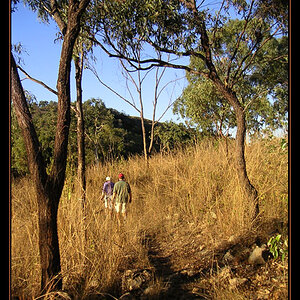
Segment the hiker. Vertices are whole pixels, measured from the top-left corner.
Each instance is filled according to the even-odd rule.
[[[126,207],[127,203],[131,203],[132,201],[132,195],[130,185],[125,181],[125,177],[121,172],[118,176],[119,181],[115,183],[113,191],[113,195],[112,200],[113,200],[115,204],[115,208],[119,225],[120,225],[120,213],[122,213],[124,220],[126,219],[127,215]]]
[[[110,177],[106,177],[106,181],[103,186],[101,198],[102,201],[104,197],[105,207],[107,214],[109,213],[110,210],[110,216],[112,213],[113,204],[112,197],[113,193],[114,183],[112,182]]]

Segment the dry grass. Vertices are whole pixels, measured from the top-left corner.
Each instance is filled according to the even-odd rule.
[[[247,232],[252,225],[249,213],[253,208],[240,191],[231,153],[226,157],[225,144],[209,140],[191,148],[167,154],[157,154],[151,157],[147,168],[142,157],[133,157],[126,161],[121,161],[89,167],[87,171],[87,189],[86,218],[83,218],[80,202],[75,191],[76,179],[67,177],[59,208],[58,223],[63,282],[64,289],[74,296],[82,298],[92,294],[107,294],[118,295],[120,291],[120,277],[124,270],[128,269],[151,267],[147,254],[146,235],[156,235],[162,243],[169,243],[176,247],[184,248],[184,243],[189,243],[201,234],[201,244],[212,246],[221,240]],[[38,246],[37,209],[33,185],[28,177],[12,184],[11,278],[13,294],[31,298],[37,295],[40,281]],[[288,214],[287,200],[288,192],[287,150],[280,147],[280,141],[275,139],[270,141],[260,140],[254,142],[246,147],[246,157],[249,176],[260,194],[260,207],[263,220],[279,219],[286,225]],[[133,199],[126,222],[119,228],[115,220],[105,215],[103,203],[99,200],[102,186],[106,176],[110,176],[116,181],[118,172],[123,172],[132,189]],[[188,262],[188,258],[178,255],[176,263],[182,266]],[[234,145],[229,143],[229,153],[233,152]]]

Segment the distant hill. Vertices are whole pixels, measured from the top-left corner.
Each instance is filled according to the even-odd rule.
[[[117,128],[124,129],[128,134],[124,136],[127,147],[128,152],[131,154],[139,153],[140,155],[143,151],[142,134],[141,120],[140,117],[130,116],[118,111],[114,109],[108,109],[113,114],[114,118],[113,123],[114,127]],[[150,137],[150,133],[152,124],[152,121],[148,119],[144,119],[145,128],[147,139],[147,141]],[[159,144],[157,138],[154,144],[154,150],[159,150]],[[155,126],[160,126],[164,123],[159,123]]]
[[[83,107],[85,123],[86,163],[87,165],[109,160],[118,159],[122,157],[126,159],[131,155],[139,154],[143,154],[143,141],[142,136],[141,121],[139,117],[130,116],[111,108],[107,108],[101,99],[89,99],[83,103]],[[53,101],[41,101],[39,102],[30,102],[29,105],[46,164],[50,166],[52,161],[57,115],[57,102]],[[179,145],[184,145],[194,141],[199,134],[195,129],[188,128],[183,124],[178,124],[171,121],[157,123],[155,127],[155,135],[153,147],[154,152],[163,149],[170,150]],[[26,151],[22,135],[17,123],[12,105],[11,132],[12,161],[11,159],[12,173],[17,176],[20,175],[26,175],[28,172]],[[77,160],[77,138],[76,119],[75,112],[71,109],[71,122],[69,135],[68,156],[68,165],[70,169],[76,170]],[[147,147],[149,147],[152,121],[148,119],[144,119],[145,128],[147,140]],[[73,102],[72,106],[76,106]]]

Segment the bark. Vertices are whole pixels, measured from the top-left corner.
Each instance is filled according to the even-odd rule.
[[[252,217],[254,219],[259,215],[258,193],[254,186],[251,183],[248,176],[247,171],[245,157],[245,148],[246,126],[245,115],[243,107],[240,104],[238,100],[234,94],[232,96],[233,99],[228,101],[231,101],[235,111],[237,123],[236,144],[236,166],[240,184],[241,184],[242,188],[250,198],[254,205],[254,211]],[[229,95],[228,98],[229,100]]]
[[[41,271],[41,290],[48,290],[50,283],[54,289],[62,289],[62,282],[59,276],[61,268],[60,263],[59,248],[57,230],[57,211],[59,200],[53,192],[53,187],[51,183],[51,178],[47,175],[43,157],[38,139],[24,93],[22,87],[13,56],[11,54],[11,94],[17,119],[23,135],[27,153],[29,169],[36,186],[36,194],[38,206],[39,234],[39,244]]]
[[[154,129],[156,122],[155,123],[156,114],[156,110],[158,99],[158,87],[164,71],[162,73],[159,77],[158,74],[158,68],[157,68],[155,76],[155,86],[153,108],[152,118],[151,129],[150,140],[150,144],[148,150],[149,156],[151,155],[153,147],[154,139]]]
[[[148,154],[147,150],[146,133],[144,119],[144,113],[142,95],[142,83],[140,71],[138,71],[138,85],[134,84],[136,85],[139,96],[140,108],[140,115],[141,123],[142,135],[143,143],[144,155],[145,161],[148,167]]]
[[[219,77],[213,62],[212,58],[211,51],[208,34],[206,29],[205,22],[199,15],[197,10],[195,1],[192,1],[192,11],[193,11],[198,30],[201,35],[201,45],[203,49],[205,56],[205,62],[207,67],[209,71],[208,77],[214,82],[216,86],[222,93],[233,108],[235,113],[237,122],[236,145],[236,168],[240,184],[243,190],[253,203],[255,208],[252,218],[254,219],[259,215],[258,195],[257,191],[250,181],[248,177],[245,158],[245,142],[246,126],[245,115],[244,110],[236,95],[233,90],[228,87],[227,84],[223,83]]]
[[[155,119],[153,118],[151,126],[150,142],[149,149],[148,147],[148,152],[149,156],[151,155],[153,147],[154,139],[154,133],[155,121],[154,121]],[[154,115],[156,114],[154,113],[153,113]]]
[[[60,256],[58,235],[57,228],[57,218],[59,199],[56,195],[51,195],[52,189],[46,187],[46,192],[42,192],[41,189],[38,189],[37,196],[38,200],[39,232],[39,246],[41,269],[41,289],[42,293],[53,290],[58,290],[62,289],[62,279],[60,274],[61,270]]]
[[[254,186],[251,183],[248,176],[247,171],[245,156],[245,148],[246,126],[245,113],[243,108],[238,99],[233,91],[225,87],[225,85],[218,78],[214,78],[214,81],[217,87],[223,94],[233,108],[235,113],[237,122],[236,145],[236,150],[235,157],[237,174],[239,179],[239,182],[243,190],[249,198],[250,198],[254,205],[254,211],[252,217],[254,219],[258,216],[259,212],[258,193]]]
[[[54,181],[54,186],[56,187],[55,192],[60,195],[63,187],[65,174],[67,155],[68,136],[69,132],[70,118],[70,77],[71,63],[74,44],[79,31],[79,22],[76,27],[75,15],[69,21],[70,25],[68,28],[63,42],[60,60],[57,84],[58,100],[58,119],[56,129],[54,149],[54,156],[53,165],[51,171],[51,176]]]
[[[58,23],[59,27],[64,26],[60,29],[64,35],[64,39],[62,47],[59,68],[57,83],[58,107],[58,116],[55,139],[53,164],[49,176],[46,172],[45,165],[40,146],[23,90],[13,56],[11,54],[11,95],[16,113],[17,119],[23,135],[27,151],[29,168],[32,178],[36,185],[36,193],[38,206],[39,222],[39,246],[41,270],[41,292],[43,293],[62,288],[62,279],[60,275],[61,268],[58,237],[57,230],[57,214],[60,197],[64,185],[67,155],[68,138],[70,121],[70,73],[72,56],[74,44],[79,32],[80,26],[80,18],[87,5],[90,0],[84,0],[80,2],[69,1],[68,22],[65,26],[62,21]],[[59,19],[59,14],[56,7],[55,14],[55,20]],[[56,4],[56,0],[52,0],[50,4]]]
[[[146,135],[144,120],[143,113],[142,114],[143,110],[144,109],[141,109],[141,113],[140,117],[141,121],[142,134],[143,142],[144,154],[145,162],[148,163],[148,154],[147,150]]]
[[[85,164],[85,131],[83,111],[82,104],[82,79],[83,61],[83,57],[80,59],[78,55],[74,60],[75,66],[75,70],[77,98],[76,104],[77,126],[77,139],[78,159],[78,163],[77,176],[79,185],[80,193],[80,199],[82,202],[82,206],[84,210],[86,194],[86,187]]]
[[[33,124],[32,119],[23,90],[20,79],[18,74],[16,64],[12,53],[10,61],[11,67],[10,71],[11,73],[11,94],[17,119],[23,135],[27,153],[28,155],[28,164],[30,173],[36,178],[44,185],[47,179],[47,175],[45,170],[44,163],[38,138]]]

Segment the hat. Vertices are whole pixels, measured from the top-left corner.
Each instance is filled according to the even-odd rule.
[[[110,181],[110,177],[106,177],[106,181]]]
[[[119,173],[118,177],[119,179],[123,179],[124,177],[125,176],[121,173]]]

